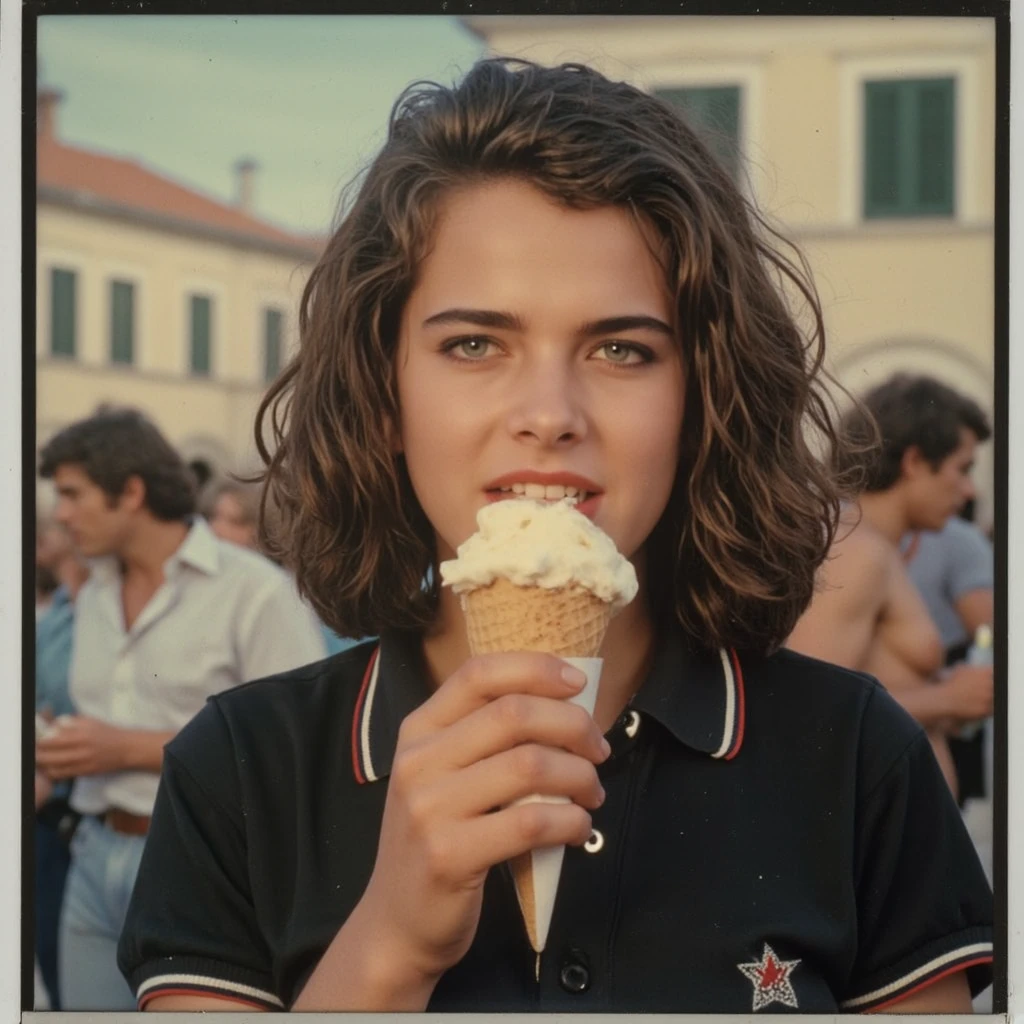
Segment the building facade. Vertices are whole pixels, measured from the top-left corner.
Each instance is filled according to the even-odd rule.
[[[101,404],[130,405],[148,414],[188,460],[212,472],[246,472],[258,465],[253,434],[255,412],[262,395],[296,344],[296,319],[301,292],[320,247],[320,241],[291,233],[260,220],[251,210],[253,163],[239,161],[237,202],[233,204],[202,195],[130,159],[109,156],[62,144],[55,128],[59,93],[40,91],[37,130],[37,220],[36,283],[37,427],[39,444],[68,423],[91,414]]]
[[[792,17],[593,17],[481,16],[462,19],[493,54],[526,57],[547,64],[568,60],[582,61],[679,104],[732,167],[746,191],[808,258],[824,309],[830,370],[855,394],[899,369],[930,373],[975,398],[991,415],[994,349],[995,31],[991,19]],[[987,526],[992,515],[992,445],[978,452],[979,521]]]

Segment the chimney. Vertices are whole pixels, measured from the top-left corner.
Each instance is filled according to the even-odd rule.
[[[256,161],[250,158],[242,158],[235,163],[237,193],[236,198],[236,204],[244,213],[252,213],[254,202],[254,182],[255,172],[258,168]]]
[[[48,141],[55,141],[57,132],[57,109],[64,96],[63,92],[53,88],[41,86],[37,94],[37,135]]]

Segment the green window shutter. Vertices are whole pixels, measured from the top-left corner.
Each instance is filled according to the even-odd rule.
[[[866,82],[864,96],[864,214],[865,218],[952,216],[954,212],[955,106],[955,83],[952,78]]]
[[[110,294],[111,304],[111,359],[113,363],[132,365],[134,357],[134,285],[128,282],[112,281]]]
[[[192,374],[198,376],[209,376],[211,372],[211,312],[212,300],[207,296],[193,295],[190,299],[191,314],[190,369]]]
[[[53,355],[74,357],[76,353],[76,288],[77,274],[71,270],[52,268],[50,278],[51,289],[50,318],[50,351]]]
[[[282,337],[283,315],[280,310],[267,307],[264,311],[264,378],[268,382],[276,378],[281,369],[282,353]]]
[[[952,215],[954,203],[955,96],[952,79],[921,83],[917,91],[916,125],[919,158],[917,168],[917,193],[922,210]]]
[[[734,178],[738,175],[740,164],[741,96],[741,86],[702,86],[655,90],[657,95],[678,107],[691,126],[697,131]]]
[[[865,179],[865,211],[868,216],[883,216],[885,211],[898,210],[901,195],[900,176],[900,103],[902,94],[897,83],[873,83],[866,84],[865,103],[866,132],[865,147],[866,174]]]

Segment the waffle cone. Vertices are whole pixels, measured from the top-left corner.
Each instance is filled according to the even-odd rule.
[[[532,948],[538,953],[541,949],[539,940],[536,916],[536,904],[533,877],[532,855],[527,853],[513,858],[509,862],[513,877],[517,897]]]
[[[489,585],[464,594],[462,600],[470,649],[473,655],[513,651],[540,651],[567,658],[590,658],[598,656],[611,616],[611,605],[579,585],[562,588],[522,587],[500,578]],[[532,948],[539,954],[545,944],[538,927],[533,852],[513,858],[510,862],[517,897]],[[542,926],[546,938],[547,923]]]
[[[473,655],[512,651],[541,651],[563,657],[594,657],[598,654],[611,617],[611,605],[579,585],[560,588],[522,587],[500,578],[486,587],[478,588],[461,596],[470,648]]]

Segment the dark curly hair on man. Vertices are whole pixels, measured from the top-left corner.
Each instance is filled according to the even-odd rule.
[[[842,417],[839,430],[841,443],[831,457],[836,472],[846,472],[853,468],[852,450],[877,436],[878,444],[872,457],[863,462],[861,489],[867,492],[887,491],[901,478],[903,457],[908,449],[915,446],[935,470],[962,444],[962,430],[972,432],[978,442],[987,441],[991,435],[991,426],[985,413],[975,401],[930,376],[897,373],[864,394],[859,402]]]
[[[681,115],[667,102],[576,63],[546,68],[523,60],[496,58],[479,61],[455,87],[419,81],[395,102],[384,146],[359,182],[305,288],[300,311],[300,351],[266,395],[256,419],[257,444],[266,465],[264,497],[280,512],[280,528],[264,541],[274,544],[323,620],[341,635],[360,636],[391,628],[426,628],[435,616],[438,598],[434,534],[411,487],[404,461],[388,447],[389,428],[400,421],[394,368],[400,316],[431,238],[440,199],[455,188],[505,177],[524,181],[571,209],[620,206],[654,232],[675,308],[687,385],[680,464],[671,501],[648,542],[650,608],[681,623],[693,643],[769,652],[783,642],[812,596],[816,569],[829,549],[840,511],[840,484],[816,456],[810,440],[829,446],[836,441],[832,395],[823,370],[824,330],[820,306],[804,259],[772,229]],[[801,304],[802,329],[785,296]]]
[[[40,476],[51,479],[60,465],[74,465],[80,467],[89,479],[104,491],[111,506],[122,495],[129,477],[135,476],[141,479],[145,487],[145,504],[154,517],[163,521],[182,520],[196,511],[196,489],[193,477],[179,454],[150,420],[134,409],[107,407],[85,419],[72,423],[53,436],[40,451]]]

